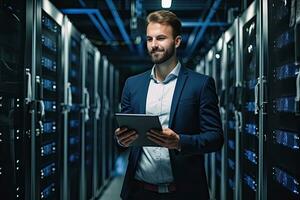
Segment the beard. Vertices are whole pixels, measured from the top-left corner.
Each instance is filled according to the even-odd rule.
[[[168,60],[174,55],[175,49],[175,45],[172,45],[171,47],[167,49],[161,48],[151,49],[153,50],[148,51],[148,52],[151,57],[152,62],[155,64],[161,64]]]

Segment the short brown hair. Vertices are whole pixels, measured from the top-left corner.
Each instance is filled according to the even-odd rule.
[[[173,34],[174,38],[179,35],[181,35],[181,22],[179,19],[173,12],[165,10],[160,10],[151,13],[148,15],[146,20],[147,25],[152,22],[161,24],[165,24],[170,25],[173,29]]]

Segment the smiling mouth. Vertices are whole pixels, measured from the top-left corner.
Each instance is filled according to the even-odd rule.
[[[150,54],[153,54],[162,53],[162,51],[155,51]]]

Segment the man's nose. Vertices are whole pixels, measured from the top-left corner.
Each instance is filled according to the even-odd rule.
[[[153,48],[157,48],[158,46],[157,40],[153,39],[151,43],[151,47]]]

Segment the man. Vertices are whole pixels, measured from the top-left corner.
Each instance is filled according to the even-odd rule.
[[[177,200],[181,199],[192,200],[208,200],[209,196],[204,166],[204,154],[219,150],[223,143],[223,138],[216,92],[213,79],[207,76],[196,73],[182,66],[176,55],[176,50],[181,44],[181,23],[175,14],[169,11],[160,10],[149,14],[147,18],[147,48],[154,65],[152,69],[144,73],[131,77],[126,81],[123,91],[121,105],[123,113],[142,113],[158,115],[163,128],[162,131],[151,130],[147,133],[150,140],[162,147],[130,147],[129,162],[121,194],[122,199],[127,200],[155,200],[164,199]],[[124,128],[119,128],[114,132],[119,146],[128,147],[138,136],[135,131]]]

